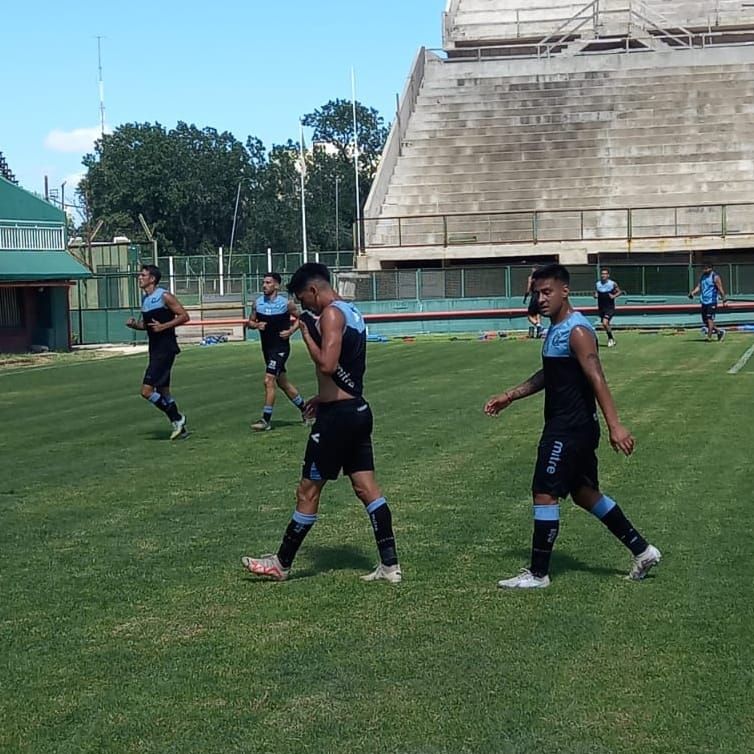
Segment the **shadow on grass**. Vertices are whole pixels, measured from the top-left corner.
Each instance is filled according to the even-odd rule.
[[[159,441],[174,445],[179,445],[188,440],[193,436],[193,432],[189,430],[186,434],[172,441],[170,439],[170,429],[166,430],[154,430],[144,433],[143,437],[147,440],[152,441]]]
[[[297,574],[301,578],[313,576],[321,572],[339,570],[359,570],[368,571],[374,568],[377,556],[369,558],[361,550],[349,545],[312,547],[306,554],[307,558],[312,564]]]
[[[301,427],[303,430],[303,422],[300,420],[283,420],[273,419],[272,422],[272,433],[277,429],[281,429],[289,427]],[[264,435],[267,431],[251,430],[251,433],[255,435]],[[259,419],[252,419],[251,424],[255,423]]]
[[[299,570],[294,562],[294,568],[288,580],[292,581],[314,577],[324,572],[340,570],[361,570],[366,573],[374,568],[377,559],[371,559],[358,549],[347,545],[331,547],[313,547],[306,550],[304,555],[311,564]],[[258,577],[245,571],[244,576],[246,581],[250,583],[270,583],[271,580]]]
[[[590,573],[598,575],[621,576],[625,576],[628,572],[628,559],[624,568],[613,568],[589,564],[582,561],[564,552],[558,552],[556,548],[553,554],[551,564],[550,575],[555,576],[573,571]],[[530,555],[530,550],[519,549],[509,553],[528,566]]]

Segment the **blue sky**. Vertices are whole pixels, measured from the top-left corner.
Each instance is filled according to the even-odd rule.
[[[66,198],[82,170],[81,159],[100,130],[96,36],[101,34],[107,126],[112,129],[125,122],[159,122],[169,127],[179,120],[230,131],[240,140],[256,135],[268,146],[296,137],[298,118],[334,97],[351,98],[351,66],[356,72],[358,99],[392,120],[396,93],[401,91],[418,47],[441,47],[441,17],[446,0],[233,0],[229,3],[165,0],[135,0],[116,4],[78,0],[71,3],[26,0],[3,7],[3,61],[0,70],[0,148],[22,186],[41,193],[45,173],[54,187],[67,179]]]

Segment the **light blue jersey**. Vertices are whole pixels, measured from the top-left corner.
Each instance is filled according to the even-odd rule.
[[[703,274],[700,278],[700,300],[702,304],[709,305],[716,305],[718,302],[718,289],[716,284],[717,274],[713,269],[711,272],[706,275]]]

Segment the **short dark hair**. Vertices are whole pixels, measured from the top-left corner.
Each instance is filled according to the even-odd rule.
[[[287,286],[288,293],[292,295],[296,295],[302,291],[312,280],[319,280],[330,284],[331,280],[330,273],[327,267],[323,264],[310,262],[304,264],[297,269],[292,276]]]
[[[565,284],[566,285],[570,285],[570,274],[568,270],[565,266],[554,263],[541,267],[532,274],[532,280],[544,280],[553,279]]]
[[[150,276],[154,278],[156,284],[160,282],[161,278],[161,272],[159,268],[155,265],[149,264],[145,264],[140,268],[144,271],[148,272]]]
[[[601,267],[600,269],[600,273],[605,272],[606,272],[610,275],[610,271],[608,267]]]
[[[265,273],[264,278],[265,278],[269,277],[275,280],[278,284],[282,284],[282,278],[280,274],[276,272],[269,272]]]

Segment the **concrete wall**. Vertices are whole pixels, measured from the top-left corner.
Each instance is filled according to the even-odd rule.
[[[715,29],[754,25],[754,8],[745,6],[740,0],[713,0],[691,2],[674,0],[602,0],[591,8],[587,1],[559,0],[459,0],[450,5],[445,19],[444,42],[445,49],[488,44],[495,42],[548,37],[562,27],[566,29],[585,21],[578,33],[596,36],[633,33],[639,27],[658,26],[662,28]],[[576,21],[568,23],[572,17],[577,17]]]
[[[563,214],[540,218],[539,241],[553,244],[576,239],[575,247],[561,248],[560,253],[591,253],[587,247],[630,237],[625,226],[625,214],[611,209],[699,206],[698,210],[650,210],[637,213],[632,234],[637,238],[660,237],[647,251],[674,247],[668,236],[680,235],[679,250],[692,243],[693,248],[749,247],[754,229],[747,226],[750,208],[732,221],[736,237],[698,244],[697,237],[720,234],[720,207],[705,209],[701,205],[754,202],[754,46],[693,50],[561,57],[539,60],[426,61],[424,82],[379,210],[371,204],[366,223],[367,254],[358,266],[374,268],[369,255],[395,255],[396,246],[410,247],[415,258],[421,258],[419,246],[443,246],[447,240],[447,222],[442,216],[453,216],[453,240],[460,247],[445,251],[454,258],[477,255],[462,245],[494,245],[520,243],[512,254],[526,254],[532,222],[528,212],[592,209],[583,235],[574,236],[573,223],[580,219]],[[520,212],[519,216],[492,220],[493,213]],[[411,218],[397,235],[396,217]]]

